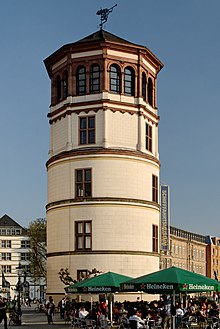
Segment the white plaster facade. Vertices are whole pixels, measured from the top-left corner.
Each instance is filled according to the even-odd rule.
[[[94,34],[93,41],[89,40],[64,46],[45,60],[45,64],[52,83],[51,105],[49,114],[50,124],[50,141],[49,158],[47,164],[48,180],[47,227],[47,248],[48,253],[47,268],[48,278],[47,293],[57,297],[65,292],[57,274],[61,268],[68,268],[72,277],[76,279],[78,271],[96,269],[103,272],[112,271],[134,277],[159,270],[159,233],[156,238],[157,249],[153,243],[153,226],[157,227],[159,232],[159,201],[154,199],[151,177],[156,176],[159,182],[160,165],[158,147],[158,127],[159,119],[156,104],[156,84],[157,74],[164,65],[146,48],[125,41],[101,30]],[[89,79],[90,66],[96,62],[100,67],[100,92],[92,94],[87,91],[84,95],[76,95],[77,66],[84,65]],[[123,81],[119,93],[114,93],[109,90],[111,65],[117,63],[122,73],[127,67],[134,69],[134,94],[127,96],[123,91]],[[83,146],[79,141],[79,119],[93,115],[95,123],[95,142]],[[77,170],[91,169],[91,193],[89,197],[78,198],[75,186]],[[76,223],[79,222],[91,222],[91,247],[87,249],[78,249],[76,242]],[[57,102],[55,80],[67,71],[68,73],[68,95]],[[141,78],[143,73],[153,81],[152,99],[151,105],[142,95]],[[146,148],[146,123],[151,126],[152,150]],[[124,72],[121,76],[123,80]]]

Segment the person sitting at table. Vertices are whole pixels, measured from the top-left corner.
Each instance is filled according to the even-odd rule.
[[[79,311],[79,318],[81,319],[85,319],[85,318],[88,314],[90,312],[86,311],[86,310],[84,306],[82,306]]]
[[[142,318],[142,314],[141,311],[137,310],[135,314],[129,317],[129,321],[131,328],[132,329],[137,329],[144,328],[145,326],[145,322]]]

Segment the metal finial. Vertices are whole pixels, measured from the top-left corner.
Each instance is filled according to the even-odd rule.
[[[114,6],[108,9],[109,8],[101,9],[95,14],[100,15],[101,15],[101,23],[99,25],[101,30],[103,27],[104,23],[106,23],[107,22],[109,13],[110,13],[114,10],[112,9],[118,5],[116,3]]]

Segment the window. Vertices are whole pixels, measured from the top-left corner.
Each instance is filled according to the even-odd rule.
[[[135,92],[134,83],[135,78],[134,76],[134,72],[132,68],[125,68],[124,75],[124,94],[130,96],[134,96]]]
[[[30,265],[24,264],[26,265],[22,265],[21,263],[21,268],[24,274],[25,271],[26,273],[30,273]]]
[[[90,71],[90,93],[96,93],[100,92],[100,66],[97,64],[95,64],[91,66]]]
[[[152,175],[152,201],[159,203],[158,202],[158,177],[154,175]]]
[[[149,78],[148,81],[148,102],[152,107],[153,105],[153,83],[151,78]]]
[[[21,242],[21,248],[30,248],[30,241],[26,240],[22,241]]]
[[[92,248],[92,235],[91,228],[92,230],[91,223],[92,225],[91,221],[78,221],[76,222],[75,223],[75,228],[76,246],[76,250],[91,250]]]
[[[2,261],[11,260],[11,253],[2,253],[1,255],[1,259]]]
[[[11,248],[11,241],[9,240],[2,240],[1,247],[4,248]]]
[[[64,99],[68,97],[68,73],[69,72],[65,71],[63,77],[63,97]]]
[[[120,86],[121,82],[120,75],[120,70],[118,66],[116,65],[111,65],[110,68],[110,90],[111,92],[119,94],[120,92]]]
[[[92,195],[92,188],[91,173],[91,169],[80,169],[75,171],[76,192],[76,197],[79,198],[87,197]]]
[[[142,96],[145,101],[146,101],[146,83],[147,83],[146,79],[146,75],[143,71],[142,76]]]
[[[80,124],[79,122],[80,128],[79,132],[80,138],[80,145],[89,144],[94,144],[95,142],[95,116],[90,116],[86,117],[82,117],[78,119],[80,119]]]
[[[150,125],[146,123],[146,149],[151,152],[152,152],[152,126],[150,126]]]
[[[158,252],[158,227],[157,225],[153,225],[152,228],[152,238],[153,252]]]
[[[76,78],[76,94],[79,95],[85,95],[86,93],[86,71],[85,67],[80,67],[77,69]]]
[[[56,99],[57,103],[60,102],[61,98],[61,79],[59,75],[58,75],[56,79]]]
[[[79,281],[88,277],[89,273],[89,271],[87,270],[77,270],[77,281]]]
[[[21,261],[26,261],[30,260],[30,254],[28,253],[21,253],[20,258]]]
[[[2,267],[2,272],[7,273],[11,273],[11,265],[4,265],[0,266]]]

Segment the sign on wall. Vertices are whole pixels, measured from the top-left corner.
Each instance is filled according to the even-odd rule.
[[[161,197],[161,250],[163,251],[167,251],[169,250],[169,246],[170,236],[169,237],[170,231],[170,213],[169,186],[167,185],[161,185],[160,191]]]

